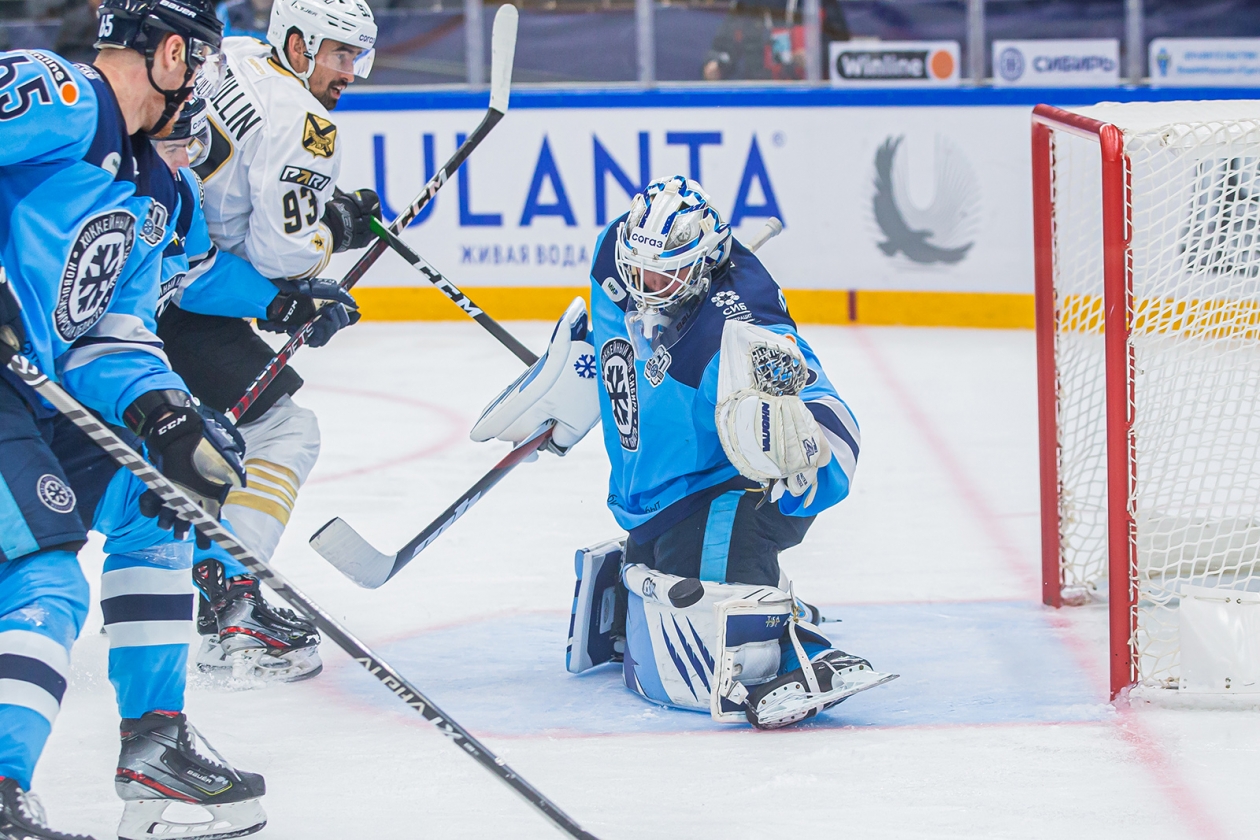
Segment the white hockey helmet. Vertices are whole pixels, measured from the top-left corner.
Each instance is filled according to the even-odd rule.
[[[667,311],[707,290],[710,272],[729,257],[731,233],[699,184],[680,175],[654,181],[633,199],[629,214],[617,231],[616,262],[622,281],[640,310]]]
[[[313,72],[316,56],[324,40],[333,40],[359,48],[361,52],[353,61],[352,66],[334,66],[334,68],[365,78],[369,75],[374,60],[377,26],[370,8],[364,0],[274,0],[266,41],[276,49],[279,59],[286,68],[305,81]],[[299,73],[291,66],[285,51],[288,34],[295,28],[303,37],[309,63],[305,73]]]

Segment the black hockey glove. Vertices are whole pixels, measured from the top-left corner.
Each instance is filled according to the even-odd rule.
[[[267,319],[258,321],[259,329],[292,334],[315,315],[320,313],[307,344],[313,347],[320,347],[326,344],[337,331],[358,321],[360,317],[354,298],[333,279],[314,278],[299,280],[271,280],[281,291],[267,309]],[[319,308],[317,301],[329,301],[328,305]]]
[[[333,198],[326,203],[323,220],[331,232],[334,244],[334,252],[364,248],[376,238],[369,227],[371,217],[381,218],[381,206],[377,195],[372,189],[361,189],[348,194],[337,190]]]
[[[189,395],[180,391],[149,391],[132,403],[124,414],[124,421],[131,430],[145,439],[150,459],[158,470],[190,496],[211,516],[218,517],[222,505],[233,488],[244,486],[246,477],[243,463],[244,441],[225,416],[205,406],[196,406]],[[157,517],[159,527],[172,529],[179,538],[186,536],[191,523],[178,517],[174,510],[165,506],[158,495],[150,489],[141,496],[139,504],[142,515]],[[198,546],[208,547],[209,540],[197,533]]]

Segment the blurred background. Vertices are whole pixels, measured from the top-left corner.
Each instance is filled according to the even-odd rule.
[[[840,41],[958,41],[961,53],[960,74],[963,84],[988,85],[994,73],[990,48],[994,40],[1112,38],[1120,42],[1122,79],[1141,85],[1147,73],[1147,46],[1153,38],[1260,37],[1260,0],[823,0],[522,0],[515,80],[519,83],[635,83],[729,81],[783,82],[827,80],[829,43]],[[371,4],[381,29],[372,85],[477,85],[485,79],[490,25],[495,5],[474,0],[373,0]],[[0,48],[50,48],[74,60],[91,60],[98,0],[0,0]],[[271,0],[226,0],[217,7],[229,35],[264,34]]]

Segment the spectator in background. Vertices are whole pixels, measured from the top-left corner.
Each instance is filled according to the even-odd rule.
[[[265,41],[273,0],[225,0],[216,6],[216,15],[224,24],[224,37],[233,36],[249,36]]]
[[[715,37],[703,70],[704,80],[792,80],[805,78],[805,39],[799,0],[732,0],[731,6]],[[822,53],[825,65],[831,41],[848,41],[850,35],[839,0],[821,0],[822,18]]]
[[[94,60],[97,52],[95,46],[98,34],[98,9],[102,0],[71,0],[62,10],[61,23],[58,30],[53,51],[59,55],[74,62],[91,64]]]

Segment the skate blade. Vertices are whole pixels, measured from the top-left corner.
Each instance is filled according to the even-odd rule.
[[[771,702],[763,706],[755,712],[757,720],[755,726],[762,729],[777,729],[805,720],[820,711],[831,707],[856,694],[889,682],[898,678],[899,674],[886,674],[863,668],[854,668],[843,671],[834,678],[843,680],[844,688],[828,692],[809,701],[805,695],[805,687],[800,683],[784,686],[782,694],[770,695]]]
[[[258,798],[244,801],[219,804],[195,805],[169,800],[134,800],[126,802],[118,833],[119,840],[224,840],[249,835],[259,831],[266,825],[266,816]]]
[[[275,656],[260,648],[239,650],[227,655],[230,664],[232,679],[241,681],[256,680],[266,683],[273,682],[296,682],[314,677],[322,671],[322,662],[316,646],[291,651],[282,656]]]

